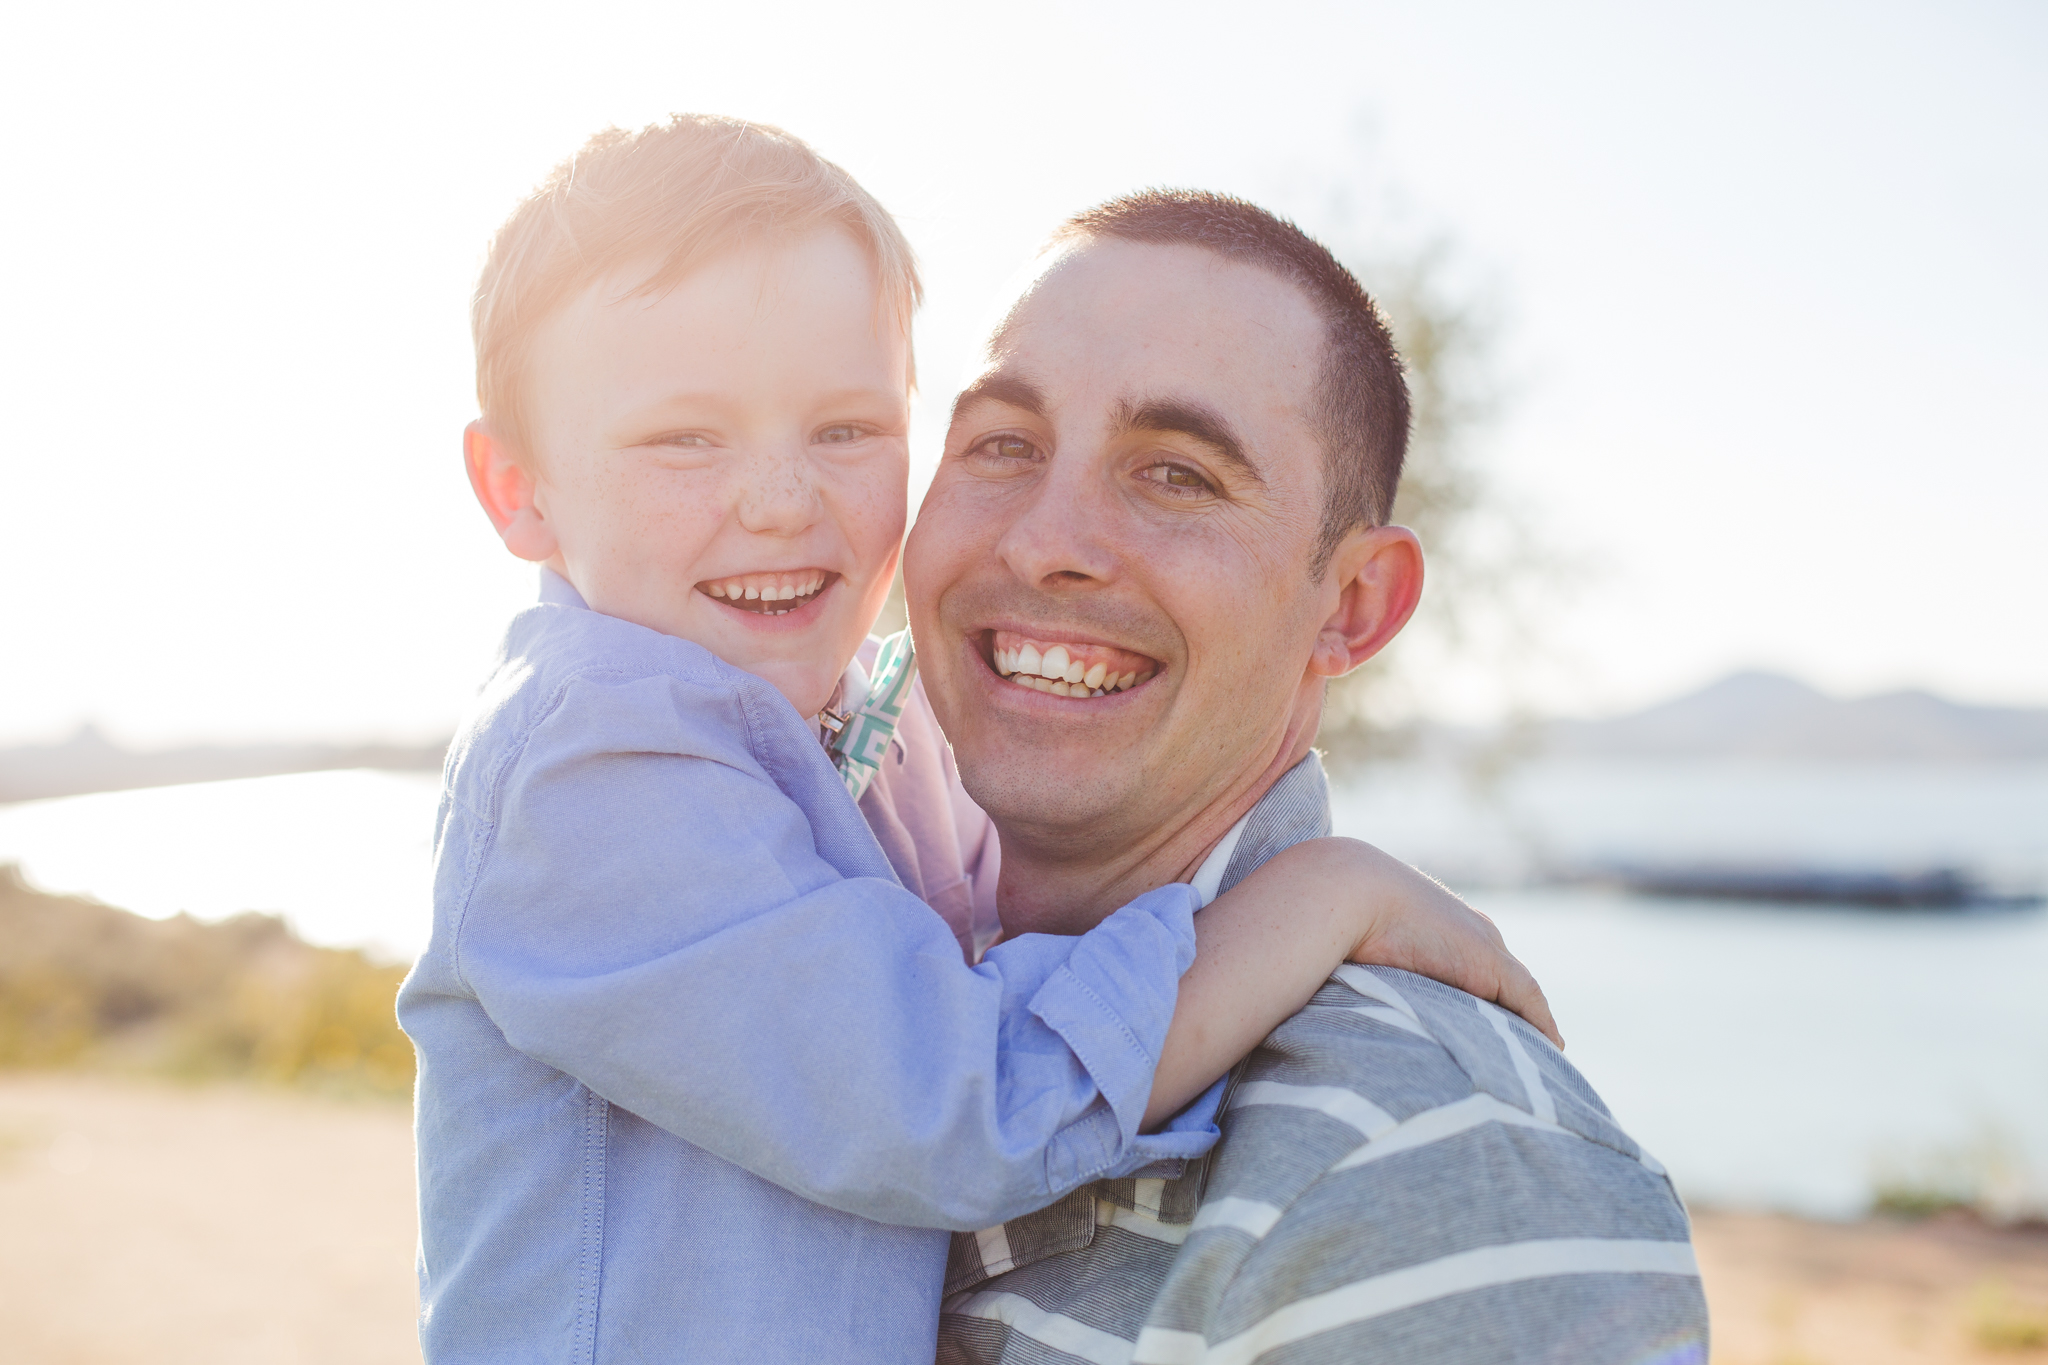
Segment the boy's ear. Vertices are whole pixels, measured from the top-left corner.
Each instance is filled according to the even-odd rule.
[[[487,432],[480,421],[472,421],[463,432],[464,463],[474,494],[508,549],[520,558],[539,563],[553,558],[559,548],[554,533],[535,504],[536,481],[528,469],[512,457],[510,451]]]
[[[1338,588],[1336,605],[1321,628],[1310,658],[1309,672],[1327,677],[1342,676],[1377,654],[1407,623],[1419,602],[1424,573],[1422,550],[1414,532],[1399,526],[1382,526],[1351,532],[1332,557],[1325,580]]]

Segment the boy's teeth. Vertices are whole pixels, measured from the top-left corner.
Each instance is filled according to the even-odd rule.
[[[1126,651],[1097,646],[1031,641],[1005,631],[997,632],[991,655],[995,671],[1013,683],[1037,691],[1063,697],[1098,697],[1136,686],[1152,677],[1157,669],[1152,661]]]
[[[698,586],[709,596],[732,603],[757,602],[762,606],[746,609],[769,615],[785,614],[794,608],[774,608],[767,605],[771,603],[794,602],[812,597],[822,590],[829,576],[824,571],[800,571],[796,573],[781,573],[748,575],[702,583]]]

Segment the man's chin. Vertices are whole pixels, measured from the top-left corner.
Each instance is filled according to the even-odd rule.
[[[1098,726],[1081,735],[1051,719],[983,710],[953,743],[964,786],[1007,834],[1013,831],[1069,831],[1078,838],[1114,830],[1130,807],[1140,762],[1120,745],[1107,744]]]
[[[1039,844],[1058,855],[1061,861],[1085,862],[1096,849],[1114,850],[1131,846],[1122,819],[1128,809],[1115,798],[1091,794],[1071,783],[1045,780],[1013,771],[1004,772],[992,782],[967,783],[968,790],[999,828],[1009,848],[1023,842]]]

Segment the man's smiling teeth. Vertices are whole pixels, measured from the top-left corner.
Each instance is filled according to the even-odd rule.
[[[708,580],[698,585],[699,589],[714,598],[723,600],[740,609],[767,615],[781,615],[797,609],[820,591],[830,576],[823,571],[807,570],[790,573],[748,574],[721,580]],[[790,602],[792,606],[780,607],[768,604]]]
[[[1015,684],[1037,691],[1065,697],[1097,697],[1136,686],[1150,679],[1156,670],[1155,662],[1142,656],[1103,646],[1043,642],[1000,630],[994,635],[993,660],[996,671]]]

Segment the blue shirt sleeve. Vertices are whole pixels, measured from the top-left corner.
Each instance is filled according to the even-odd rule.
[[[803,1197],[882,1222],[954,1229],[983,1228],[1042,1206],[1089,1180],[1134,1169],[1211,1136],[1137,1134],[1182,974],[1193,959],[1195,893],[1179,883],[1147,893],[1080,938],[1026,934],[968,967],[943,919],[895,882],[877,851],[878,876],[846,876],[822,856],[805,812],[745,752],[675,718],[690,705],[690,689],[671,678],[578,679],[506,758],[456,921],[455,958],[466,984],[513,1047],[573,1077],[612,1102]]]

